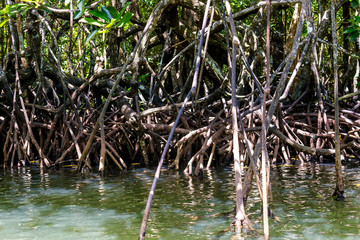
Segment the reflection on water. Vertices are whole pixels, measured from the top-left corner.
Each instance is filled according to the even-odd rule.
[[[0,239],[137,239],[143,213],[154,174],[152,170],[139,169],[120,176],[108,176],[101,178],[95,175],[80,175],[70,171],[60,172],[52,172],[40,175],[38,170],[23,169],[0,172]],[[331,197],[333,190],[335,178],[333,165],[311,165],[309,166],[282,166],[272,168],[272,196],[271,209],[281,222],[270,219],[271,239],[353,239],[360,238],[360,167],[344,168],[347,201],[343,202],[333,201]],[[158,184],[148,226],[147,239],[230,239],[234,234],[230,232],[223,232],[233,220],[231,212],[234,206],[235,194],[233,181],[234,177],[231,168],[206,172],[203,179],[192,178],[172,171],[164,171]],[[250,218],[261,231],[261,222],[260,201],[255,185],[248,202],[247,211]],[[260,235],[252,233],[246,235],[245,239],[257,239]]]

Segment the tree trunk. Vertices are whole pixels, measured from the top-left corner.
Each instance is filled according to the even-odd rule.
[[[336,180],[336,186],[333,195],[337,197],[337,199],[343,199],[344,187],[342,170],[341,161],[340,139],[339,128],[339,116],[338,85],[338,74],[337,51],[337,47],[336,24],[336,19],[335,0],[331,2],[331,20],[332,18],[331,27],[332,31],[333,53],[333,61],[334,83],[334,88],[335,122],[335,158]]]

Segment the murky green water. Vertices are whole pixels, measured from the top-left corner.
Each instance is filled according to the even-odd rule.
[[[148,193],[151,186],[154,171],[141,169],[119,176],[108,176],[101,178],[94,175],[79,175],[70,171],[48,173],[41,176],[37,170],[23,169],[10,171],[0,171],[0,239],[137,239]],[[343,202],[332,201],[332,197],[334,178],[334,167],[329,165],[277,167],[272,169],[272,189],[273,195],[272,210],[281,221],[270,220],[271,235],[272,239],[360,239],[360,167],[344,168],[347,200]],[[163,172],[156,191],[147,232],[147,239],[230,239],[234,235],[230,232],[222,233],[233,220],[231,214],[221,214],[232,211],[234,204],[234,195],[233,174],[230,168],[222,170],[206,172],[203,180],[195,179],[170,171]],[[255,190],[249,200],[247,212],[260,232],[262,228],[259,199]],[[256,239],[260,236],[252,233],[244,236],[248,239]]]

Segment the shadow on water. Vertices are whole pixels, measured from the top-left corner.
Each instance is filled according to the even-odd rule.
[[[154,170],[138,169],[119,176],[107,176],[102,178],[92,174],[80,175],[71,171],[50,172],[42,175],[35,169],[23,168],[0,173],[0,239],[136,239],[141,224],[142,216],[154,175]],[[270,219],[271,239],[352,239],[360,237],[360,182],[359,167],[344,167],[346,198],[344,202],[333,201],[331,197],[334,186],[335,174],[333,165],[309,165],[307,166],[280,166],[272,168],[272,188],[273,200],[270,207],[280,222]],[[233,173],[230,167],[221,170],[205,172],[203,179],[192,178],[173,171],[163,171],[155,195],[148,226],[147,239],[229,239],[235,236],[231,231],[225,231],[233,220],[234,194]],[[262,231],[260,200],[255,190],[251,193],[246,211],[257,228]],[[258,239],[259,234],[247,234],[245,239]]]

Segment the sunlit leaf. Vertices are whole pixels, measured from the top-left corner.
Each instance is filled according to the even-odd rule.
[[[11,5],[10,9],[13,8],[18,8],[29,7],[29,5],[27,4],[22,3],[19,3]]]
[[[100,33],[98,34],[104,33],[108,33],[109,31],[110,30],[105,28],[97,33]]]
[[[0,28],[4,26],[8,21],[8,19],[3,20],[0,24]]]
[[[8,14],[11,16],[15,16],[18,13],[23,13],[27,11],[27,10],[31,8],[31,5],[26,4],[22,3],[17,3],[19,4],[14,4],[10,6],[8,10]]]
[[[5,15],[9,13],[10,9],[10,5],[6,5],[6,7],[0,10],[0,15]]]
[[[11,5],[10,10],[9,8],[9,13],[12,14],[19,12],[23,10],[25,10],[31,7],[27,4],[19,3],[17,4],[15,4]]]
[[[107,29],[113,28],[112,27],[115,23],[115,19],[114,18],[110,20],[112,21],[107,25],[104,27]]]

